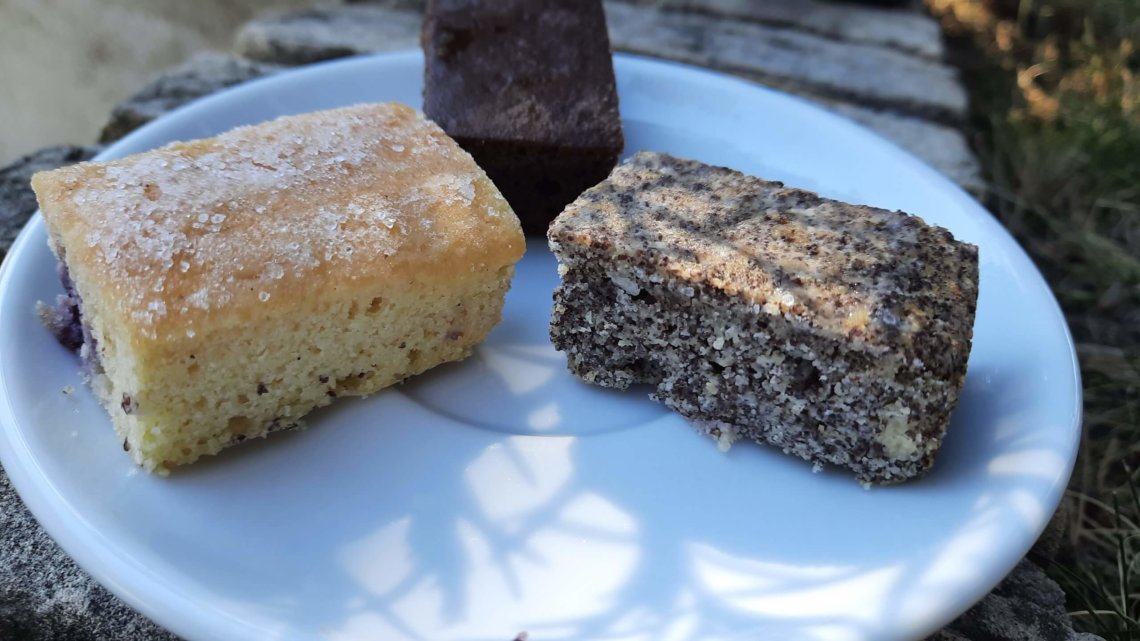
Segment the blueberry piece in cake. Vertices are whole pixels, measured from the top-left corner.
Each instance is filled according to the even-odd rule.
[[[767,443],[815,463],[847,467],[862,481],[886,483],[915,478],[929,469],[942,442],[966,374],[978,289],[978,248],[955,240],[949,232],[905,213],[847,204],[726,169],[655,153],[640,153],[566,208],[551,227],[548,237],[563,279],[556,291],[550,337],[566,355],[572,372],[587,382],[620,389],[637,382],[656,385],[656,397],[726,445],[740,437]]]
[[[525,245],[517,217],[476,163],[437,126],[409,107],[393,103],[358,106],[283,118],[109,162],[86,163],[38,174],[33,179],[52,248],[61,261],[67,294],[56,312],[41,310],[72,343],[81,336],[91,383],[132,457],[147,470],[162,472],[242,441],[295,425],[306,413],[343,395],[367,395],[444,362],[465,358],[500,319],[504,295]]]

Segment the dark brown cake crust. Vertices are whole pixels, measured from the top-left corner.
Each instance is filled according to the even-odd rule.
[[[584,190],[604,179],[618,158],[624,144],[621,128],[613,67],[601,0],[428,0],[422,36],[425,59],[424,111],[476,159],[511,204],[528,234],[545,234],[551,220]]]
[[[621,389],[634,382],[655,384],[657,397],[727,445],[740,436],[767,443],[811,461],[848,467],[864,482],[894,482],[918,476],[931,467],[965,378],[977,295],[978,263],[976,247],[955,240],[947,231],[900,212],[846,204],[718,167],[642,152],[568,207],[552,226],[548,236],[563,278],[556,292],[551,334],[555,346],[566,353],[571,371],[588,382]]]

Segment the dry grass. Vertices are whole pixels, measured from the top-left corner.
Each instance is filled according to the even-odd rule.
[[[1053,572],[1068,590],[1076,625],[1111,639],[1140,638],[1140,572],[1132,571],[1140,558],[1140,503],[1134,498],[1139,479],[1132,471],[1140,467],[1140,81],[1135,77],[1140,66],[1140,0],[927,0],[932,12],[943,20],[971,93],[977,147],[990,178],[987,204],[1028,250],[1047,277],[1063,307],[1078,346],[1084,382],[1085,434],[1081,457],[1070,486],[1069,500],[1075,505],[1069,545]]]

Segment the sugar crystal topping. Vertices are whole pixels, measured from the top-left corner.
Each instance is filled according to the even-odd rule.
[[[281,285],[339,263],[338,273],[354,279],[377,257],[393,257],[406,243],[429,244],[441,209],[466,208],[481,219],[492,218],[507,207],[494,189],[482,188],[480,206],[474,207],[478,185],[487,181],[473,161],[434,125],[406,106],[389,104],[360,106],[293,117],[233,130],[213,139],[173,145],[107,164],[90,164],[70,174],[66,185],[81,237],[108,284],[112,282],[133,320],[145,328],[167,315],[217,309],[239,301],[268,303]],[[181,296],[162,296],[176,283]]]

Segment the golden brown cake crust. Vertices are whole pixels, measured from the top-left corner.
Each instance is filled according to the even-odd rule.
[[[504,244],[498,240],[515,232],[519,224],[508,205],[465,153],[433,123],[408,106],[386,103],[351,107],[291,117],[231,131],[214,138],[172,145],[124,160],[81,164],[37,175],[32,179],[54,244],[66,246],[69,266],[82,294],[103,299],[102,313],[134,339],[175,343],[203,324],[218,330],[271,312],[286,314],[294,303],[361,280],[412,283],[480,265],[501,265],[516,262],[525,248],[521,237]],[[469,205],[482,215],[472,217],[446,205],[448,201]],[[426,191],[438,189],[451,195],[442,201]]]

